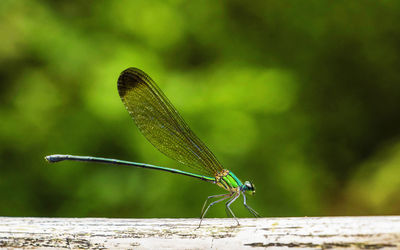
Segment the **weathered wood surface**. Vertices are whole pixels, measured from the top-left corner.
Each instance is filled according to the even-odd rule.
[[[295,248],[321,249],[326,248],[365,249],[400,249],[400,216],[380,216],[376,217],[319,217],[239,219],[241,225],[237,226],[233,219],[205,219],[201,228],[197,229],[199,219],[116,219],[94,218],[38,218],[0,217],[0,247],[5,248],[94,248],[102,249],[106,248],[155,249],[165,248],[178,249],[208,249]]]

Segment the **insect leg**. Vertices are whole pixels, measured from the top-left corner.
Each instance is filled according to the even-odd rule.
[[[249,211],[250,211],[252,215],[256,217],[260,217],[260,216],[254,209],[247,205],[246,201],[246,197],[243,191],[244,205]]]
[[[238,193],[233,193],[235,194],[233,198],[231,200],[227,201],[225,205],[229,212],[236,221],[238,225],[240,225],[238,220],[232,211],[230,207],[231,204],[240,196],[240,192],[236,192]]]
[[[198,228],[200,227],[203,219],[209,208],[217,203],[221,202],[222,201],[230,198],[231,196],[232,198],[233,193],[230,193],[221,195],[210,196],[211,198],[216,197],[224,196],[224,197],[220,199],[209,204],[205,210],[204,213],[201,214],[200,221]]]
[[[230,194],[230,193],[226,194],[222,194],[214,195],[207,197],[207,198],[204,203],[201,211],[201,219],[203,214],[203,213],[207,203],[209,199],[215,198],[217,197],[226,196]]]

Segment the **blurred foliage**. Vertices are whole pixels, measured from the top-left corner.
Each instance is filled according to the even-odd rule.
[[[156,1],[65,1],[1,0],[0,5],[0,153],[0,216],[93,216],[116,217],[197,217],[206,196],[224,192],[215,186],[185,177],[147,170],[86,163],[66,162],[50,165],[42,159],[47,154],[62,153],[110,157],[176,168],[183,168],[153,148],[138,131],[122,104],[116,90],[116,81],[121,71],[132,66],[142,69],[156,81],[195,132],[210,148],[223,164],[244,180],[251,179],[257,186],[257,195],[248,202],[264,216],[372,215],[400,214],[400,28],[400,3],[396,1],[285,1],[279,0],[257,1],[188,1],[178,0]],[[210,211],[209,216],[226,216],[221,204]],[[250,216],[238,201],[234,206],[238,216]]]

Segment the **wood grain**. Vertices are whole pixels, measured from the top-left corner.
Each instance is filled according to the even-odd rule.
[[[237,226],[233,219],[205,219],[202,227],[198,228],[199,219],[118,219],[96,218],[39,218],[17,217],[0,217],[0,248],[39,248],[102,249],[106,248],[111,249],[127,248],[132,249],[158,249],[162,248],[183,249],[218,249],[295,248],[319,249],[332,248],[359,249],[400,249],[400,216],[378,216],[374,217],[310,217],[239,219],[241,225]]]

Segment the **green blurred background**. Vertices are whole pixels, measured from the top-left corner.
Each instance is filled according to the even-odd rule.
[[[86,163],[66,162],[50,165],[43,158],[47,154],[62,153],[109,157],[189,170],[159,153],[139,132],[126,111],[117,93],[116,82],[121,71],[132,66],[142,69],[157,82],[194,131],[210,148],[225,167],[233,171],[243,180],[252,180],[256,185],[258,193],[247,202],[264,216],[388,215],[400,213],[400,5],[399,1],[242,1],[181,1],[63,1],[1,0],[0,9],[0,216],[39,216],[164,217],[197,217],[206,196],[224,192],[220,188],[194,179],[148,170]],[[208,216],[225,217],[225,211],[222,204],[212,209]],[[251,216],[237,201],[233,207],[239,217]]]

